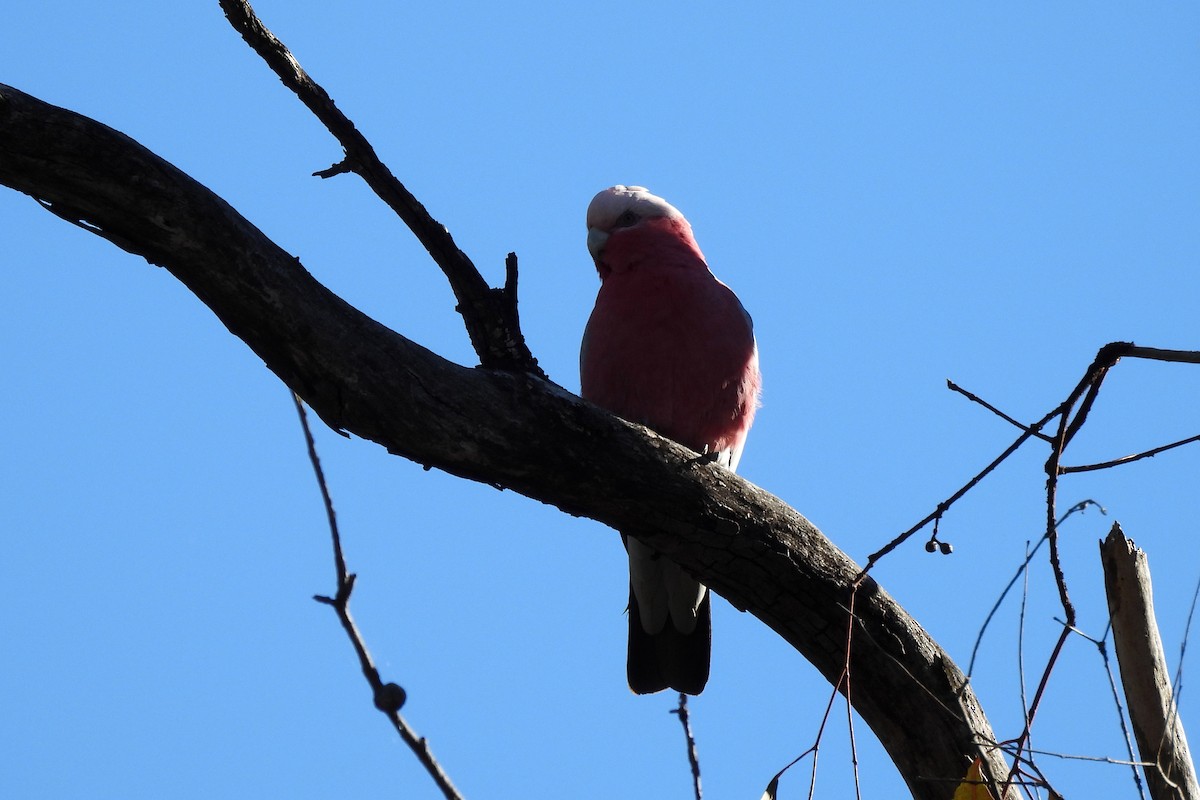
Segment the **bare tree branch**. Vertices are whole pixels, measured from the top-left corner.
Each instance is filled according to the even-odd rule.
[[[831,682],[839,680],[845,666],[846,603],[857,577],[852,668],[855,678],[854,707],[877,735],[917,798],[937,798],[978,754],[993,779],[1007,770],[984,714],[959,668],[905,611],[800,514],[758,487],[640,426],[625,422],[528,373],[456,366],[365,316],[320,285],[302,266],[213,193],[127,137],[95,122],[0,85],[0,183],[34,196],[54,212],[172,272],[331,427],[371,440],[398,455],[458,476],[502,487],[632,533],[677,562],[731,602],[759,617],[807,658]]]
[[[669,712],[678,716],[684,731],[688,760],[693,781],[693,791],[695,800],[702,800],[702,794],[699,759],[696,743],[690,724],[690,716],[687,704],[687,695],[681,692],[678,697],[678,707]]]
[[[950,380],[947,380],[947,387],[952,391],[961,394],[969,400],[978,404],[995,414],[1019,429],[1023,431],[1029,431],[1028,427],[1002,411],[990,403],[971,392],[961,387]],[[1047,442],[1051,441],[1050,437],[1038,431],[1033,434],[1038,438]]]
[[[1035,437],[1050,444],[1052,452],[1047,464],[1047,536],[1053,539],[1055,524],[1054,494],[1058,475],[1087,468],[1061,468],[1060,463],[1062,453],[1086,420],[1108,370],[1124,357],[1131,357],[1179,363],[1200,363],[1200,351],[1189,351],[1142,347],[1126,342],[1112,342],[1101,347],[1091,365],[1066,399],[1034,424],[1026,426],[1004,414],[990,404],[950,382],[949,388],[982,405],[1022,430],[1021,434],[997,457],[925,517],[868,557],[863,573],[869,572],[877,562],[931,522],[939,521],[947,510],[1029,440]],[[1073,616],[1065,585],[1060,579],[1059,590],[1068,618]],[[1140,454],[1139,458],[1198,440],[1193,438]],[[1058,418],[1060,428],[1055,436],[1044,434],[1043,429]],[[1058,558],[1053,540],[1050,546],[1052,564]],[[1114,466],[1131,458],[1099,466]]]
[[[1059,466],[1060,475],[1100,470],[1123,465],[1154,456],[1160,453],[1182,446],[1196,442],[1200,442],[1200,435],[1196,435],[1175,442],[1160,446],[1138,453],[1099,463],[1073,466]]]
[[[1090,642],[1095,646],[1103,664],[1117,715],[1118,723],[1126,748],[1128,759],[1120,760],[1104,757],[1075,756],[1029,749],[1030,754],[1049,755],[1066,759],[1094,760],[1131,766],[1131,776],[1139,797],[1145,800],[1145,792],[1137,766],[1146,766],[1134,760],[1133,746],[1118,688],[1108,656],[1106,640],[1111,628],[1111,619],[1105,629],[1104,638],[1097,639],[1076,628],[1071,628],[1072,632]]]
[[[375,707],[387,717],[401,738],[416,756],[447,800],[461,800],[461,796],[440,764],[434,757],[426,739],[416,735],[403,716],[399,713],[406,700],[406,692],[397,684],[384,682],[349,611],[349,602],[357,577],[347,569],[334,507],[302,401],[294,392],[292,396],[306,443],[306,448],[321,494],[331,534],[337,582],[337,590],[334,596],[314,596],[315,600],[333,608],[357,655],[361,670],[371,688]]]
[[[1200,352],[1141,347],[1127,342],[1112,342],[1102,347],[1083,376],[1066,399],[1034,425],[1024,426],[981,399],[951,383],[950,388],[981,404],[1023,431],[1014,443],[969,482],[936,508],[932,513],[869,558],[866,569],[931,521],[935,522],[935,533],[926,549],[931,549],[937,538],[937,523],[949,507],[1030,438],[1035,436],[1049,442],[1051,451],[1044,468],[1046,475],[1046,531],[1043,540],[1049,542],[1049,559],[1065,618],[1063,628],[1049,657],[1031,703],[1026,713],[1026,722],[1012,749],[1013,766],[1005,785],[1010,785],[1026,765],[1021,753],[1027,748],[1032,726],[1050,676],[1070,632],[1075,629],[1076,613],[1069,594],[1058,546],[1058,524],[1055,519],[1059,476],[1064,474],[1107,468],[1152,456],[1164,451],[1200,440],[1193,437],[1112,461],[1080,467],[1063,467],[1061,463],[1066,448],[1085,423],[1108,373],[1124,356],[1180,363],[1200,363]],[[1044,435],[1041,430],[1057,418],[1057,432],[1051,437]]]
[[[320,85],[309,76],[286,46],[259,20],[248,2],[241,0],[220,0],[220,4],[231,24],[252,48],[325,126],[344,148],[346,159],[329,169],[314,173],[322,178],[353,171],[404,221],[446,276],[458,301],[457,309],[463,317],[472,344],[484,367],[531,372],[544,377],[520,332],[517,311],[515,255],[506,262],[508,280],[503,288],[491,289],[471,261],[457,246],[448,230],[434,219],[422,205],[382,162],[369,142]]]

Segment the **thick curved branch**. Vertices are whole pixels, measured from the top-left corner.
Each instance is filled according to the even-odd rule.
[[[360,313],[317,282],[302,266],[213,193],[123,134],[0,85],[0,182],[36,198],[48,209],[171,271],[331,427],[377,442],[396,454],[465,478],[503,487],[634,534],[674,559],[739,608],[749,611],[774,629],[833,682],[844,667],[849,591],[860,569],[801,515],[767,492],[644,428],[622,421],[534,375],[510,371],[466,368],[443,359]],[[884,591],[867,578],[858,590],[851,662],[855,683],[854,706],[881,740],[917,798],[943,797],[947,780],[959,780],[975,755],[982,755],[991,777],[1006,772],[989,726],[961,672],[920,626]]]

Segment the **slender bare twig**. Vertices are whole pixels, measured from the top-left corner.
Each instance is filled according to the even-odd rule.
[[[503,289],[490,288],[471,261],[458,247],[448,230],[435,219],[382,162],[367,139],[335,104],[327,92],[308,75],[291,52],[261,21],[246,0],[220,0],[220,5],[230,23],[250,46],[311,111],[345,149],[345,159],[337,165],[314,174],[323,177],[349,172],[357,173],[378,196],[400,217],[430,254],[450,283],[472,344],[483,366],[526,372],[545,377],[527,346],[518,324],[514,256],[507,261],[508,281]]]
[[[1019,429],[1023,431],[1029,431],[1029,427],[1015,419],[973,393],[956,384],[952,380],[947,380],[947,385],[950,390],[961,394],[971,401],[979,404]],[[1033,435],[1040,439],[1047,442],[1051,441],[1049,436],[1038,431],[1034,431]]]
[[[300,398],[293,392],[292,399],[299,416],[309,458],[316,476],[326,512],[332,540],[337,584],[340,588],[350,582],[347,572],[335,511],[316,449],[314,439],[307,421],[307,414]]]
[[[1179,662],[1172,683],[1172,691],[1178,703],[1180,701],[1182,690],[1182,677],[1187,645],[1191,627],[1200,594],[1200,581],[1198,581],[1194,592],[1180,645]]]
[[[763,795],[767,800],[774,800],[777,794],[779,781],[785,772],[811,753],[813,758],[808,797],[811,800],[815,795],[815,789],[819,751],[825,728],[830,718],[833,706],[840,690],[845,696],[847,719],[847,725],[856,798],[861,798],[861,787],[852,703],[851,664],[852,645],[856,626],[856,618],[854,610],[858,589],[857,585],[851,587],[849,603],[846,608],[847,614],[846,641],[843,666],[838,680],[834,683],[813,744],[781,769],[771,779]],[[954,713],[947,708],[948,713]]]
[[[1055,523],[1058,480],[1058,467],[1072,427],[1068,423],[1068,417],[1065,412],[1060,418],[1059,433],[1045,468],[1047,474],[1046,497],[1047,536],[1049,547],[1049,559],[1059,596],[1064,611],[1066,626],[1076,625],[1076,611],[1069,595],[1061,562],[1057,527]],[[1088,397],[1094,397],[1094,393],[1089,393]]]
[[[1020,700],[1024,718],[1029,719],[1029,707],[1027,701],[1027,689],[1025,677],[1024,647],[1025,622],[1028,597],[1029,579],[1029,571],[1025,570],[1023,576],[1023,583],[1018,623],[1017,652],[1019,687]],[[1032,558],[1028,541],[1026,541],[1026,564]]]
[[[1020,766],[1014,784],[1021,788],[1025,796],[1031,800],[1035,800],[1034,790],[1043,788],[1049,790],[1051,800],[1058,797],[1050,785],[1048,779],[1032,759],[1026,758],[1015,761]],[[1029,752],[1027,747],[1026,752]]]
[[[1023,729],[1015,741],[1012,749],[1013,765],[1009,775],[1004,784],[1004,791],[1007,792],[1007,787],[1013,784],[1022,762],[1022,754],[1031,734],[1032,725],[1044,695],[1051,674],[1067,638],[1070,633],[1070,629],[1064,626],[1047,662],[1027,714],[1025,724]]]
[[[937,508],[920,521],[896,537],[880,549],[869,556],[856,581],[860,583],[879,560],[898,547],[931,522],[940,518],[951,505],[963,496],[1031,438],[1051,419],[1053,415],[1049,415],[1044,419],[1024,432],[1004,451],[959,489],[945,500],[938,504]]]
[[[1037,553],[1048,537],[1043,535],[1028,554],[1003,590],[982,624],[974,644],[967,672],[968,677],[973,676],[974,667],[980,646],[987,629],[1004,601],[1008,593],[1025,572],[1032,559]],[[1091,505],[1096,506],[1102,514],[1107,514],[1106,509],[1094,500],[1086,499],[1078,503],[1070,509],[1057,521],[1056,525],[1060,526],[1074,513],[1081,512]]]
[[[1115,359],[1112,364],[1093,365],[1091,376],[1084,378],[1087,382],[1086,391],[1083,395],[1074,416],[1070,416],[1071,409],[1074,405],[1074,401],[1064,404],[1061,420],[1065,425],[1060,428],[1060,434],[1061,444],[1052,441],[1052,449],[1057,467],[1063,452],[1074,437],[1082,428],[1097,398],[1101,386],[1110,369],[1115,363]]]
[[[678,716],[684,731],[689,764],[693,781],[694,796],[696,800],[702,800],[700,768],[696,743],[690,724],[690,716],[687,704],[687,695],[681,692],[679,696],[678,707],[669,712]]]
[[[1126,722],[1126,714],[1120,698],[1120,694],[1107,652],[1106,640],[1111,628],[1111,617],[1102,638],[1098,639],[1090,636],[1076,628],[1071,628],[1072,632],[1090,642],[1097,648],[1102,660],[1117,713],[1119,726],[1124,738],[1128,760],[1117,760],[1105,757],[1081,757],[1067,756],[1055,753],[1045,753],[1062,758],[1077,758],[1085,760],[1104,760],[1109,763],[1130,765],[1133,779],[1140,798],[1145,800],[1145,790],[1137,767],[1143,765],[1135,760],[1132,738]]]
[[[397,684],[383,682],[361,635],[349,611],[349,601],[357,575],[347,572],[336,516],[302,401],[296,394],[291,394],[303,431],[309,456],[323,499],[331,532],[337,576],[337,591],[333,597],[318,595],[313,599],[334,609],[357,655],[363,674],[372,690],[375,706],[387,716],[402,739],[412,750],[447,800],[461,800],[461,796],[429,748],[427,740],[417,736],[399,712],[406,699],[405,691]]]
[[[1025,724],[1015,743],[1014,760],[1006,784],[1010,783],[1021,767],[1022,751],[1031,737],[1032,726],[1050,677],[1072,628],[1076,623],[1076,613],[1068,592],[1059,554],[1056,518],[1056,506],[1058,467],[1065,445],[1082,424],[1095,398],[1100,381],[1110,365],[1106,363],[1099,367],[1099,356],[1071,396],[1057,411],[1059,422],[1045,469],[1047,475],[1046,492],[1047,538],[1049,545],[1049,558],[1066,621],[1055,645],[1048,659],[1032,701],[1025,716]],[[1087,394],[1073,422],[1069,417],[1070,409],[1085,390]]]
[[[837,682],[833,686],[829,695],[813,744],[787,764],[773,776],[764,792],[763,797],[772,800],[776,797],[778,790],[778,783],[784,773],[811,753],[813,757],[808,800],[814,800],[819,751],[825,728],[830,718],[833,706],[846,675],[844,670]]]
[[[1152,457],[1160,453],[1195,442],[1200,441],[1200,434],[1191,437],[1135,454],[1125,456],[1120,458],[1094,464],[1059,467],[1059,474],[1061,475],[1105,469],[1130,463],[1146,458]]]
[[[770,779],[762,795],[769,800],[773,800],[779,792],[779,778],[784,777],[784,772],[793,768],[807,755],[812,752],[812,773],[809,779],[809,800],[815,796],[817,785],[817,759],[821,753],[821,741],[824,737],[824,729],[829,721],[829,716],[833,711],[834,700],[838,699],[838,692],[845,683],[850,669],[850,655],[851,631],[846,632],[846,659],[840,675],[829,692],[829,698],[826,703],[826,709],[821,716],[821,724],[818,724],[816,738],[808,749],[789,762]],[[854,596],[858,595],[858,588],[854,587],[851,591],[850,623],[852,628],[854,619],[853,608]]]
[[[853,776],[855,789],[855,796],[857,800],[861,800],[861,786],[858,769],[857,750],[853,720],[852,693],[852,675],[851,658],[853,639],[853,633],[855,626],[855,600],[857,596],[857,589],[853,589],[850,594],[846,636],[846,652],[843,673],[843,683],[846,702],[845,706],[846,710]]]
[[[1077,760],[1109,764],[1121,766],[1144,767],[1154,767],[1151,763],[1134,760],[1116,759],[1106,756],[1093,756],[1061,753],[1053,751],[1041,750],[1027,750],[1029,752],[1065,760]]]

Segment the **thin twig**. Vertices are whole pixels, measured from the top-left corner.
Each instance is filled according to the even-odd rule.
[[[956,384],[952,380],[947,380],[947,385],[950,390],[961,394],[971,401],[979,404],[1019,429],[1023,431],[1030,431],[1029,427],[1015,419],[973,393]],[[1038,431],[1034,431],[1032,435],[1049,443],[1050,437]]]
[[[1051,674],[1056,664],[1066,640],[1076,623],[1076,612],[1068,593],[1059,553],[1055,514],[1057,489],[1058,467],[1063,450],[1070,437],[1079,430],[1096,396],[1096,390],[1109,365],[1097,369],[1099,355],[1084,380],[1091,378],[1095,380],[1094,384],[1081,381],[1066,403],[1059,407],[1059,424],[1045,469],[1047,475],[1046,492],[1047,537],[1049,544],[1049,558],[1066,621],[1044,669],[1032,702],[1027,712],[1023,729],[1017,738],[1014,754],[1014,762],[1006,782],[1006,790],[1020,768],[1023,750],[1031,736],[1032,726]],[[1073,422],[1069,418],[1070,409],[1085,389],[1087,395]]]
[[[1135,761],[1134,748],[1130,731],[1126,721],[1126,714],[1120,698],[1120,694],[1107,652],[1107,644],[1106,639],[1111,629],[1111,619],[1105,630],[1104,638],[1097,640],[1092,640],[1101,656],[1109,684],[1110,689],[1117,712],[1118,722],[1125,744],[1128,757],[1128,761],[1124,762],[1113,760],[1112,763],[1126,763],[1131,766],[1132,778],[1141,800],[1145,800],[1145,790],[1138,767],[1142,765]]]
[[[1079,427],[1068,423],[1068,414],[1064,413],[1060,418],[1059,432],[1052,447],[1052,451],[1046,467],[1047,478],[1046,501],[1047,534],[1049,546],[1049,559],[1064,612],[1066,625],[1074,626],[1077,620],[1075,608],[1070,598],[1061,561],[1056,513],[1059,466],[1063,452],[1070,438],[1072,428],[1077,431]],[[1075,422],[1082,425],[1081,417],[1086,416],[1086,410],[1082,407],[1075,417]],[[1084,401],[1088,409],[1095,397],[1095,392],[1090,391]]]
[[[1070,631],[1093,644],[1099,653],[1103,664],[1117,713],[1118,722],[1125,744],[1128,760],[1119,760],[1106,757],[1071,756],[1052,752],[1029,749],[1029,752],[1055,756],[1060,758],[1102,761],[1113,764],[1130,765],[1134,783],[1140,798],[1145,800],[1145,790],[1137,767],[1145,765],[1135,760],[1132,738],[1126,722],[1126,714],[1120,698],[1120,694],[1107,652],[1107,644],[1106,640],[1111,629],[1111,619],[1110,619],[1101,638],[1094,638],[1076,627],[1068,626]],[[1055,621],[1065,624],[1055,616]]]
[[[1051,443],[1056,452],[1056,459],[1060,460],[1063,452],[1085,423],[1096,400],[1103,381],[1113,365],[1109,364],[1095,369],[1087,386],[1086,392],[1083,396],[1073,417],[1070,417],[1070,405],[1065,406],[1062,419],[1068,423],[1061,431],[1061,444],[1058,444],[1058,439]]]
[[[1182,691],[1182,677],[1187,645],[1194,615],[1197,605],[1197,601],[1200,597],[1200,580],[1198,580],[1196,588],[1194,592],[1180,645],[1179,661],[1172,684],[1172,692],[1178,704],[1180,700]]]
[[[852,692],[852,671],[851,660],[853,637],[853,633],[855,626],[855,602],[857,595],[857,590],[853,589],[850,594],[847,624],[845,658],[843,669],[843,680],[847,721],[856,800],[861,800],[861,785],[859,776],[857,752],[853,719]]]
[[[1106,756],[1093,756],[1061,753],[1052,751],[1042,750],[1027,750],[1029,752],[1065,760],[1077,760],[1109,764],[1121,766],[1146,767],[1151,767],[1155,766],[1154,764],[1135,760],[1117,759]]]
[[[694,796],[696,800],[702,800],[701,777],[696,742],[691,729],[689,711],[687,705],[687,694],[680,692],[678,707],[670,712],[677,715],[684,730],[688,759],[693,781]]]
[[[1025,569],[1024,574],[1018,625],[1017,657],[1018,663],[1019,691],[1022,710],[1025,719],[1029,719],[1029,708],[1027,702],[1027,698],[1024,663],[1024,643],[1025,621],[1028,596],[1029,580],[1028,581],[1029,571]],[[1026,564],[1032,557],[1027,540],[1026,545]]]
[[[1023,750],[1030,737],[1033,723],[1046,689],[1051,674],[1067,638],[1070,634],[1070,630],[1064,626],[1048,660],[1026,717],[1024,728],[1016,740],[1013,750],[1013,766],[1004,784],[1004,792],[1007,793],[1007,787],[1012,784],[1020,766]]]
[[[1145,451],[1104,462],[1085,465],[1059,467],[1059,474],[1061,475],[1099,470],[1135,462],[1181,446],[1200,441],[1200,435],[1190,437]]]
[[[1048,538],[1044,533],[1032,550],[1028,552],[1026,557],[1003,590],[985,619],[976,638],[972,651],[967,672],[968,678],[972,676],[978,652],[985,633],[1009,592],[1018,580],[1027,569],[1030,562]],[[1060,526],[1074,513],[1081,512],[1091,505],[1095,505],[1102,514],[1107,514],[1106,509],[1094,500],[1086,499],[1076,504],[1070,509],[1057,521],[1056,526]]]
[[[297,394],[291,394],[304,434],[309,456],[324,502],[331,533],[337,574],[337,592],[333,597],[318,595],[313,599],[334,609],[356,653],[363,674],[371,688],[375,706],[389,718],[397,732],[418,758],[447,800],[461,800],[461,796],[430,750],[426,739],[417,736],[399,712],[406,699],[405,691],[395,683],[384,683],[349,611],[349,601],[357,576],[347,571],[334,509],[303,404]]]
[[[813,758],[808,797],[810,800],[814,797],[819,751],[825,728],[830,718],[833,706],[846,676],[844,668],[838,680],[832,687],[813,744],[778,771],[769,782],[763,797],[774,797],[780,780],[784,773],[811,753]]]
[[[895,538],[880,549],[870,555],[856,579],[856,583],[861,583],[867,574],[879,560],[895,549],[928,524],[941,517],[950,506],[968,492],[1040,430],[1054,415],[1050,415],[1023,433],[1003,452],[947,499],[938,504],[937,508],[923,519]]]
[[[307,452],[317,480],[323,501],[331,534],[335,564],[337,585],[341,587],[349,583],[336,515],[325,478],[315,446],[315,442],[307,418],[307,414],[300,398],[293,392],[291,396],[300,420],[306,444]]]

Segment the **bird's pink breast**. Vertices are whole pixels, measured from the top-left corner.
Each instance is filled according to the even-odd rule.
[[[582,396],[625,418],[645,425],[695,450],[724,450],[738,446],[746,436],[757,407],[761,381],[751,322],[734,293],[712,275],[694,249],[693,263],[687,263],[687,254],[668,246],[654,258],[640,258],[634,268],[618,260],[604,280],[587,327],[581,361]]]

